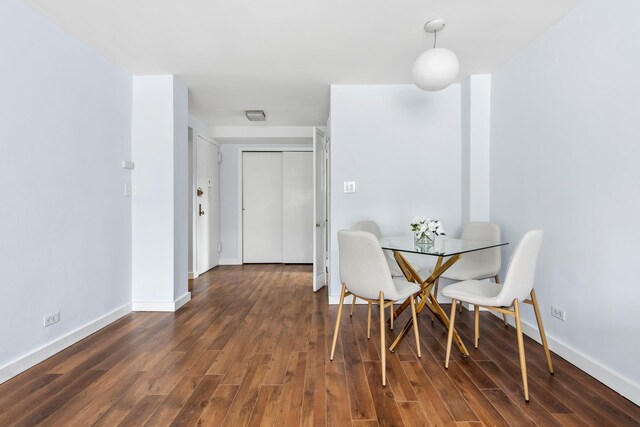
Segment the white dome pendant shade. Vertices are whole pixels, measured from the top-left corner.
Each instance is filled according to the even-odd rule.
[[[413,76],[415,84],[421,89],[427,91],[438,91],[444,89],[454,82],[459,72],[459,62],[457,56],[450,50],[443,48],[435,48],[435,42],[436,32],[442,30],[447,22],[439,18],[438,20],[429,21],[425,26],[425,31],[434,33],[434,48],[428,50],[422,53],[415,61],[413,67]]]
[[[415,84],[421,89],[427,91],[438,91],[444,89],[454,82],[459,72],[459,62],[457,56],[450,50],[443,48],[433,48],[422,53],[415,61],[413,67],[413,76]]]

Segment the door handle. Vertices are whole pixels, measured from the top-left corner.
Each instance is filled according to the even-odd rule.
[[[320,228],[320,223],[317,223],[315,224],[316,228]]]
[[[202,206],[200,203],[199,206],[199,216],[202,216],[206,213],[202,210]]]

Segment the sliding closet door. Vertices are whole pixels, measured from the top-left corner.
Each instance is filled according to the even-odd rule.
[[[243,179],[243,263],[282,263],[282,224],[283,220],[282,211],[282,161],[283,157],[281,152],[243,152]]]
[[[313,152],[283,152],[283,232],[282,236],[283,254],[282,263],[313,263],[313,235],[314,231],[313,218]]]

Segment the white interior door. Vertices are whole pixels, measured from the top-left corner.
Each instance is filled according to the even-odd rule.
[[[313,182],[313,152],[283,152],[283,175],[282,179],[283,187],[283,206],[282,263],[313,263],[313,242],[314,226],[313,201],[314,197]]]
[[[207,177],[198,177],[196,182],[197,186],[196,214],[197,216],[197,227],[196,234],[197,238],[196,261],[196,267],[198,274],[202,274],[208,270],[208,263],[210,247],[208,242],[209,230],[209,217],[210,213],[209,202],[209,194],[207,190]]]
[[[326,163],[326,153],[325,134],[318,128],[314,129],[313,152],[313,161],[314,217],[313,221],[315,228],[313,239],[313,290],[317,291],[326,285],[326,260],[327,208],[326,204],[327,196]]]
[[[243,152],[242,179],[243,233],[243,263],[282,263],[282,199],[282,161],[283,157],[281,152]]]
[[[219,238],[219,197],[218,174],[219,167],[218,160],[218,146],[198,136],[197,144],[196,199],[196,207],[197,223],[196,238],[197,242],[196,249],[196,268],[199,275],[218,265],[219,254],[218,250]]]

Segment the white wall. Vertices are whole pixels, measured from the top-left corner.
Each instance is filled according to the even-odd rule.
[[[130,182],[130,171],[121,169],[121,161],[131,159],[131,76],[79,42],[19,1],[5,0],[0,3],[0,80],[3,84],[0,99],[0,181],[2,185],[2,202],[0,206],[0,260],[2,303],[0,324],[0,382],[94,330],[100,322],[108,322],[130,310],[131,294],[131,199],[124,198],[124,184]],[[43,316],[60,311],[60,323],[43,328]],[[21,358],[46,345],[55,343],[25,359]]]
[[[529,229],[542,228],[546,232],[535,282],[548,334],[556,351],[640,405],[640,339],[640,313],[637,308],[640,297],[640,260],[638,216],[640,209],[640,167],[640,129],[638,122],[640,91],[640,50],[637,45],[640,38],[640,3],[634,0],[583,0],[565,17],[496,72],[492,83],[491,218],[503,226],[506,239],[514,243]],[[550,316],[551,304],[566,309],[566,322]],[[525,321],[535,326],[533,314],[525,309]],[[506,251],[509,256],[515,245],[511,244]]]
[[[358,220],[371,219],[377,221],[385,235],[410,234],[408,226],[415,214],[441,219],[447,233],[455,235],[460,231],[461,203],[461,102],[460,85],[454,85],[443,91],[430,93],[421,91],[413,85],[331,85],[331,111],[330,256],[330,294],[334,303],[340,290],[337,232],[342,229],[352,229]],[[343,181],[356,181],[356,194],[343,194]]]
[[[189,116],[188,111],[188,89],[179,79],[174,77],[173,86],[173,129],[174,135],[173,146],[174,150],[173,167],[174,199],[174,302],[188,294],[188,267],[189,197],[188,139]]]
[[[188,125],[187,102],[187,90],[173,75],[159,76],[136,76],[133,80],[133,100],[132,123],[133,158],[136,166],[133,172],[133,310],[162,310],[171,311],[179,306],[187,295],[188,215],[188,156],[187,133]]]
[[[285,148],[308,148],[309,144],[299,144],[277,143],[278,138],[269,140],[276,143],[275,145],[262,143],[237,145],[239,144],[224,143],[219,146],[220,152],[222,156],[222,161],[220,165],[220,240],[222,248],[219,261],[221,265],[230,264],[238,264],[242,262],[242,255],[239,250],[238,241],[239,236],[238,231],[238,197],[239,189],[238,170],[239,158],[238,153],[239,147],[258,150],[275,146]],[[306,137],[304,140],[311,142],[311,137]]]

